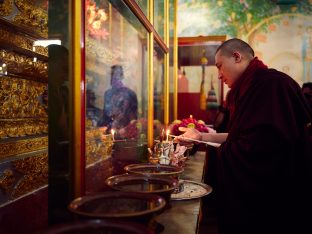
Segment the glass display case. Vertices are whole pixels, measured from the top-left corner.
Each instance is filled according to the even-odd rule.
[[[147,144],[147,71],[148,68],[147,43],[148,31],[124,3],[120,1],[111,1],[104,0],[96,2],[89,2],[86,6],[85,26],[86,50],[85,64],[86,88],[86,166],[90,172],[87,172],[86,186],[88,191],[99,190],[100,188],[94,176],[88,177],[89,173],[96,170],[106,159],[108,162],[113,150],[117,158],[116,153],[120,148],[128,146],[139,146]],[[94,21],[99,18],[98,14],[102,14],[102,21],[97,24]],[[136,156],[129,155],[129,159]]]
[[[123,173],[123,167],[129,163],[144,162],[148,160],[147,147],[153,144],[153,140],[158,138],[164,126],[165,109],[164,104],[165,91],[164,58],[168,50],[166,43],[159,36],[160,31],[164,36],[164,1],[161,9],[158,1],[117,1],[101,0],[99,1],[86,1],[85,10],[85,82],[86,94],[85,129],[85,176],[81,178],[85,183],[86,193],[105,190],[103,179],[116,174]],[[157,29],[154,21],[156,16],[146,15],[154,5],[154,13],[160,14],[162,21],[161,25],[157,20]],[[152,52],[152,59],[149,57]]]

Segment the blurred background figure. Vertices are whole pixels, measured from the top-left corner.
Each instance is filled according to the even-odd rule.
[[[101,121],[102,117],[102,113],[103,111],[95,105],[96,97],[96,96],[93,90],[89,89],[87,89],[86,92],[86,108],[87,118],[92,121],[92,126],[98,126],[98,122]]]
[[[102,121],[101,120],[99,126],[107,126],[107,131],[113,128],[118,130],[125,127],[129,124],[131,120],[137,119],[138,106],[138,102],[136,93],[132,90],[124,85],[122,81],[124,78],[124,74],[123,69],[121,65],[115,65],[111,67],[111,88],[104,92],[104,105]]]
[[[187,78],[186,75],[184,68],[183,67],[183,71],[182,72],[180,67],[178,73],[178,92],[187,93],[189,92],[189,86],[188,82],[189,83]]]
[[[312,82],[307,82],[303,84],[302,87],[302,91],[306,99],[309,104],[310,108],[311,107],[310,109],[312,109]]]

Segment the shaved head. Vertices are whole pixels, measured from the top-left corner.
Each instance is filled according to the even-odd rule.
[[[243,73],[246,70],[250,63],[254,58],[254,52],[252,48],[245,42],[237,38],[233,38],[228,40],[224,42],[217,48],[215,56],[215,64],[218,69],[218,78],[220,79],[231,88],[236,81]]]
[[[221,55],[229,57],[233,55],[234,52],[239,52],[242,54],[243,54],[249,58],[253,58],[254,56],[254,50],[250,47],[251,46],[242,40],[235,38],[232,39],[230,39],[224,42],[217,48],[216,53],[216,55],[219,51]]]

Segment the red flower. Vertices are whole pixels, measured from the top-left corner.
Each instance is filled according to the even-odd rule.
[[[201,132],[209,132],[209,128],[205,125],[205,122],[201,120],[198,120],[198,121],[191,116],[189,118],[180,120],[175,120],[170,126],[170,132],[174,135],[179,135],[183,133],[184,132],[179,131],[179,127],[194,128]]]

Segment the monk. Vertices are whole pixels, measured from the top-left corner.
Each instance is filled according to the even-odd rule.
[[[179,129],[186,132],[178,138],[182,141],[186,138],[219,143],[217,162],[217,188],[219,234],[236,234],[301,233],[311,233],[312,221],[312,195],[311,191],[312,183],[312,169],[311,134],[312,114],[298,84],[289,76],[274,69],[269,69],[262,61],[255,57],[253,49],[243,41],[235,38],[225,41],[217,50],[215,56],[215,64],[218,69],[218,76],[230,89],[228,96],[228,105],[230,116],[227,133],[202,133],[194,129]]]

